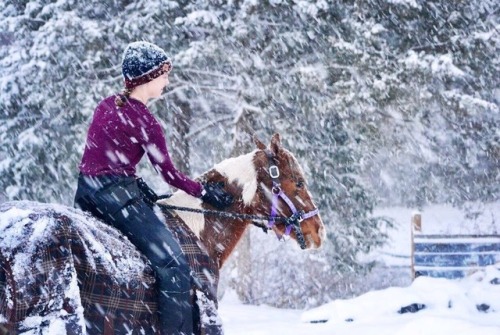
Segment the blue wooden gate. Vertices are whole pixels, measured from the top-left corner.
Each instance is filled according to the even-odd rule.
[[[441,277],[452,279],[461,278],[483,268],[500,262],[500,235],[435,235],[413,234],[413,243],[412,247],[413,251],[412,270],[414,277],[422,276]]]

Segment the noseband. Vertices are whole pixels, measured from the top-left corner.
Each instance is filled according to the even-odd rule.
[[[273,194],[271,204],[270,218],[268,224],[268,228],[272,228],[275,224],[277,218],[284,222],[285,228],[284,236],[289,236],[293,228],[297,238],[297,241],[302,249],[306,249],[306,244],[300,223],[304,220],[319,214],[319,209],[317,208],[306,213],[304,210],[297,210],[297,209],[289,197],[283,192],[279,178],[280,176],[280,172],[276,162],[275,156],[271,151],[267,150],[265,152],[268,159],[268,164],[269,166],[268,171],[272,181],[271,193]],[[284,218],[277,216],[278,203],[280,198],[284,201],[292,212],[291,216]],[[277,237],[281,239],[282,235]]]

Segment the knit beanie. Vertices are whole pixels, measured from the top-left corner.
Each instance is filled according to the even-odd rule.
[[[146,83],[162,75],[162,74],[170,72],[172,65],[170,60],[166,54],[161,48],[154,44],[142,41],[129,43],[124,52],[122,62],[122,71],[125,82],[125,86],[128,90]]]

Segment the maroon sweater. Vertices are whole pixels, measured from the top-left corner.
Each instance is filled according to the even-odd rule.
[[[166,182],[175,187],[180,189],[193,196],[200,197],[202,189],[201,184],[188,178],[175,168],[168,153],[165,137],[161,126],[145,105],[141,102],[132,98],[122,107],[116,107],[115,102],[116,96],[110,96],[102,101],[96,108],[88,133],[85,149],[79,168],[81,173],[88,176],[115,175],[135,176],[137,165],[145,153],[157,171],[160,172]]]

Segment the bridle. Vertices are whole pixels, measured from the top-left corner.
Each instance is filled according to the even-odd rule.
[[[216,210],[200,209],[162,204],[161,208],[198,213],[206,215],[211,215],[229,218],[252,220],[252,224],[262,229],[266,232],[272,228],[277,221],[285,223],[285,232],[281,236],[277,233],[278,239],[282,240],[284,236],[289,236],[292,230],[295,232],[297,241],[302,249],[306,249],[306,244],[300,223],[304,220],[319,214],[319,209],[316,208],[306,213],[304,210],[298,210],[288,196],[283,192],[279,178],[280,172],[276,162],[276,156],[269,150],[264,150],[268,159],[268,172],[272,181],[272,186],[271,190],[272,194],[270,214],[269,216],[235,213]],[[287,205],[293,214],[287,217],[277,215],[279,199],[281,198]],[[261,221],[268,221],[268,225],[263,225]]]
[[[305,249],[306,245],[303,233],[300,224],[304,220],[319,214],[319,209],[316,208],[306,213],[302,210],[297,210],[297,209],[289,197],[283,192],[279,178],[280,176],[280,172],[276,162],[275,154],[268,150],[264,150],[268,159],[268,171],[272,181],[272,187],[271,189],[272,195],[270,217],[268,224],[268,228],[271,228],[275,225],[276,219],[281,217],[277,216],[278,203],[280,198],[287,204],[292,213],[288,218],[284,218],[285,228],[284,236],[289,236],[293,228],[301,249]],[[282,236],[278,236],[279,239],[282,239]]]

